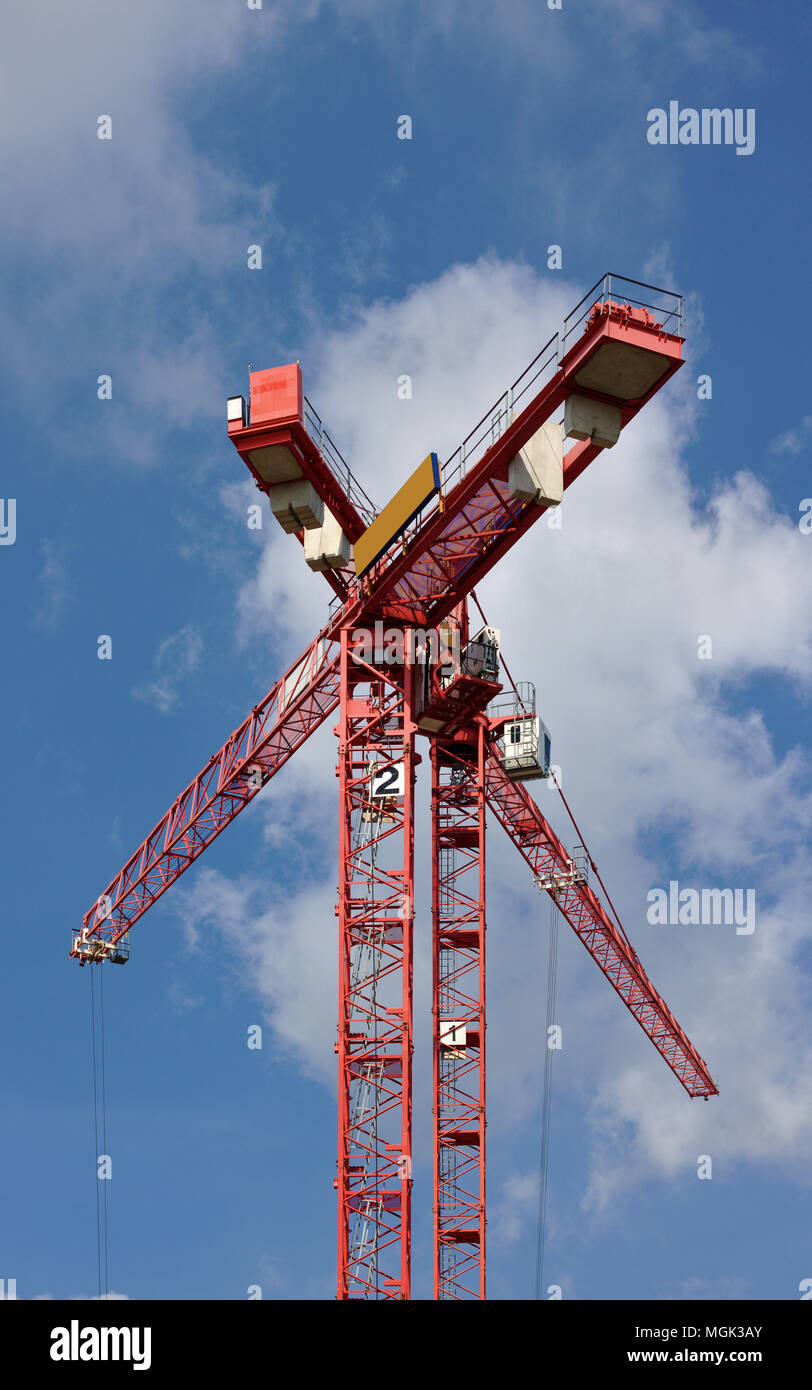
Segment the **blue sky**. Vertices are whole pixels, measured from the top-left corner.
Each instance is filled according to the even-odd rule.
[[[563,924],[558,995],[566,1046],[555,1062],[547,1272],[568,1297],[793,1298],[812,1269],[809,1241],[810,997],[812,537],[797,524],[812,487],[805,311],[807,139],[801,104],[811,23],[806,8],[636,0],[564,0],[559,12],[531,0],[308,3],[168,0],[131,7],[49,1],[7,17],[4,51],[6,206],[0,279],[5,437],[1,493],[16,500],[16,541],[0,547],[4,624],[4,1131],[0,1277],[17,1279],[18,1297],[87,1297],[95,1291],[94,1153],[89,1106],[89,974],[68,960],[70,930],[173,799],[323,622],[329,591],[268,518],[261,533],[245,525],[253,490],[225,431],[225,397],[247,389],[247,370],[301,358],[306,392],[379,506],[430,447],[446,457],[605,269],[675,288],[688,296],[687,366],[566,497],[560,533],[538,524],[479,592],[517,679],[534,679],[571,803],[643,963],[718,1078],[720,1097],[691,1103]],[[110,1288],[131,1298],[241,1298],[258,1282],[267,1298],[331,1298],[334,1287],[335,780],[328,727],[133,931],[127,969],[106,968],[110,1154]],[[532,1298],[548,912],[496,825],[489,846],[490,1290],[495,1298]],[[414,1295],[430,1296],[426,824],[419,858]],[[755,889],[759,913],[752,937],[721,927],[654,927],[646,921],[646,893],[669,883]],[[755,109],[756,150],[649,145],[646,112],[674,100],[683,106]],[[698,1154],[713,1156],[713,1180],[696,1179]],[[96,140],[98,115],[112,115],[113,140]],[[698,635],[713,636],[713,660],[697,660]],[[245,1046],[253,1023],[265,1027],[262,1052]],[[402,372],[413,376],[413,400],[395,398]],[[112,636],[113,660],[96,659],[99,635]],[[97,377],[112,376],[112,400],[97,400]],[[698,374],[711,374],[712,399],[697,399]],[[399,115],[412,116],[412,140],[396,139]],[[563,269],[547,269],[549,245],[562,246]],[[261,271],[245,264],[251,244],[263,248]]]

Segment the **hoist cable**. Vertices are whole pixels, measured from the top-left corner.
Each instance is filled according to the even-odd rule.
[[[544,1255],[545,1251],[551,1109],[552,1060],[555,1049],[551,1045],[551,1030],[555,1025],[558,939],[558,915],[555,900],[550,898],[550,928],[549,935],[545,1051],[539,1171],[538,1221],[536,1263],[536,1300],[542,1299]]]
[[[570,820],[587,855],[589,863],[605,895],[607,902],[622,936],[636,960],[637,955],[625,932],[620,918],[593,859],[562,790],[561,786],[557,778],[553,775],[553,781],[563,803]],[[515,682],[500,650],[499,658],[501,666],[507,676],[518,703],[524,707]],[[487,620],[474,590],[471,590],[471,597],[478,611],[483,622],[487,625]]]
[[[499,665],[501,669],[507,677],[510,685],[513,690],[518,705],[524,710],[528,712],[528,707],[525,702],[519,694],[516,684],[508,667],[502,651],[500,649],[499,654]],[[479,613],[482,620],[486,627],[488,626],[487,620],[474,590],[471,590],[471,597]]]
[[[603,890],[618,927],[633,956],[637,958],[633,947],[626,934],[619,916],[583,837],[557,778],[553,778],[554,782],[572,824],[587,855],[590,866],[594,872],[598,882]]]
[[[102,1151],[107,1161],[110,1162],[107,1139],[106,1064],[104,997],[104,970],[101,968],[99,977],[100,1019],[100,1063],[101,1085],[102,1131]],[[108,1265],[109,1230],[108,1221],[108,1178],[104,1180],[103,1195],[103,1228],[104,1298],[109,1295]]]
[[[95,1203],[96,1207],[97,1278],[98,1282],[98,1297],[101,1298],[102,1288],[101,1263],[101,1220],[99,1194],[98,1162],[99,1150],[98,1109],[96,1026],[95,995],[93,963],[91,961],[90,970],[91,1044],[91,1065],[93,1117],[94,1167]]]
[[[105,1060],[104,1003],[103,975],[99,980],[98,1004],[94,981],[94,963],[90,961],[91,1049],[91,1065],[93,1112],[94,1170],[95,1192],[98,1298],[107,1298],[109,1292],[108,1253],[108,1196],[105,1176],[103,1195],[100,1195],[99,1159],[103,1156],[106,1164],[109,1160],[107,1149],[107,1114]]]

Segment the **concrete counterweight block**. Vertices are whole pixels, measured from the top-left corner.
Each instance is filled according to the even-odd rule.
[[[298,479],[303,476],[303,469],[295,454],[287,444],[273,444],[249,451],[248,457],[260,477],[271,486]]]
[[[313,571],[349,567],[351,547],[348,537],[342,530],[338,521],[325,506],[323,525],[318,529],[306,531],[304,539],[304,550],[306,563]]]
[[[561,426],[547,421],[530,439],[510,462],[508,473],[508,484],[511,495],[519,500],[541,504],[559,505],[563,497],[563,438]]]
[[[311,483],[305,479],[275,485],[269,491],[269,499],[272,512],[286,533],[296,533],[301,530],[309,531],[321,528],[324,517],[324,505]]]
[[[619,406],[570,393],[565,402],[565,423],[564,428],[566,436],[583,441],[588,441],[599,447],[610,448],[617,442],[621,427],[621,410]]]

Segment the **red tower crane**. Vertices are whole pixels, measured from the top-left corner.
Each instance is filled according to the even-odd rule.
[[[304,396],[299,363],[250,374],[249,402],[237,396],[228,401],[228,433],[284,530],[298,538],[310,569],[323,573],[334,592],[327,624],[186,789],[85,915],[70,952],[82,964],[127,961],[130,928],[257,794],[317,727],[337,711],[339,811],[338,1201],[338,1299],[409,1299],[412,1172],[412,957],[414,921],[414,795],[419,735],[430,743],[432,849],[434,1298],[484,1299],[486,1230],[485,812],[488,808],[691,1098],[718,1093],[705,1063],[654,988],[613,910],[608,910],[589,882],[589,856],[563,846],[523,783],[551,774],[549,734],[537,714],[533,687],[502,680],[497,629],[469,630],[468,598],[477,583],[501,559],[682,365],[682,299],[672,293],[607,274],[585,297],[444,466],[431,453],[378,514]]]

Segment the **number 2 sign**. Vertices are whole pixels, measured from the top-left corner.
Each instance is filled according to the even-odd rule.
[[[405,791],[405,763],[399,762],[376,768],[372,775],[370,787],[370,793],[371,797],[403,796]]]

